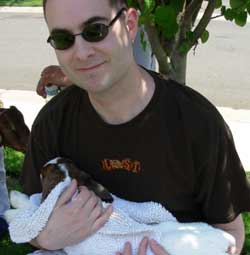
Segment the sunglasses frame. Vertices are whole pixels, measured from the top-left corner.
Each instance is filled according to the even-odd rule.
[[[124,11],[127,11],[127,8],[123,7],[109,23],[110,24],[106,25],[102,23],[96,23],[90,24],[86,26],[85,27],[81,33],[74,34],[66,30],[65,29],[65,34],[72,36],[72,42],[68,47],[62,48],[58,48],[53,42],[53,35],[50,35],[47,40],[47,44],[48,42],[54,49],[61,50],[66,50],[70,48],[74,45],[75,41],[75,37],[81,35],[83,39],[89,42],[98,42],[104,40],[107,36],[109,32],[109,28],[113,26],[114,24],[120,17]],[[101,35],[99,39],[100,40],[92,40],[87,37],[86,36],[84,32],[85,28],[89,26],[94,25],[95,24],[101,24],[104,29],[105,27],[105,32],[102,37]]]

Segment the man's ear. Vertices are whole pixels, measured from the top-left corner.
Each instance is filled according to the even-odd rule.
[[[129,35],[132,42],[134,42],[135,39],[137,34],[138,28],[138,13],[136,9],[134,8],[129,8],[126,13],[126,24]]]

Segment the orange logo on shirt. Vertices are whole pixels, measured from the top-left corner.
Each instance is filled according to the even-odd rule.
[[[102,168],[106,171],[110,171],[119,170],[123,169],[136,174],[140,172],[141,170],[141,163],[138,161],[129,159],[119,160],[107,159],[103,159],[101,163],[102,163]]]

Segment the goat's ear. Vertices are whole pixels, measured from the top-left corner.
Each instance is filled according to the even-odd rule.
[[[46,166],[42,168],[40,173],[41,173],[42,178],[45,178],[48,174],[53,168],[54,166],[51,164],[50,164],[46,165]]]

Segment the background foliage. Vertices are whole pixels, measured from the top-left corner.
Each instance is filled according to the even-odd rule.
[[[227,20],[233,22],[240,27],[245,26],[250,13],[250,0],[230,0],[228,6],[228,1],[216,0],[178,0],[129,0],[129,4],[139,9],[141,14],[140,19],[140,24],[144,25],[148,35],[152,50],[159,63],[159,69],[160,73],[169,78],[176,80],[181,83],[185,84],[186,80],[186,68],[187,54],[193,47],[196,48],[198,44],[206,43],[208,40],[210,35],[207,27],[211,20],[222,16]]]
[[[41,0],[0,0],[0,6],[41,6],[42,2]]]

